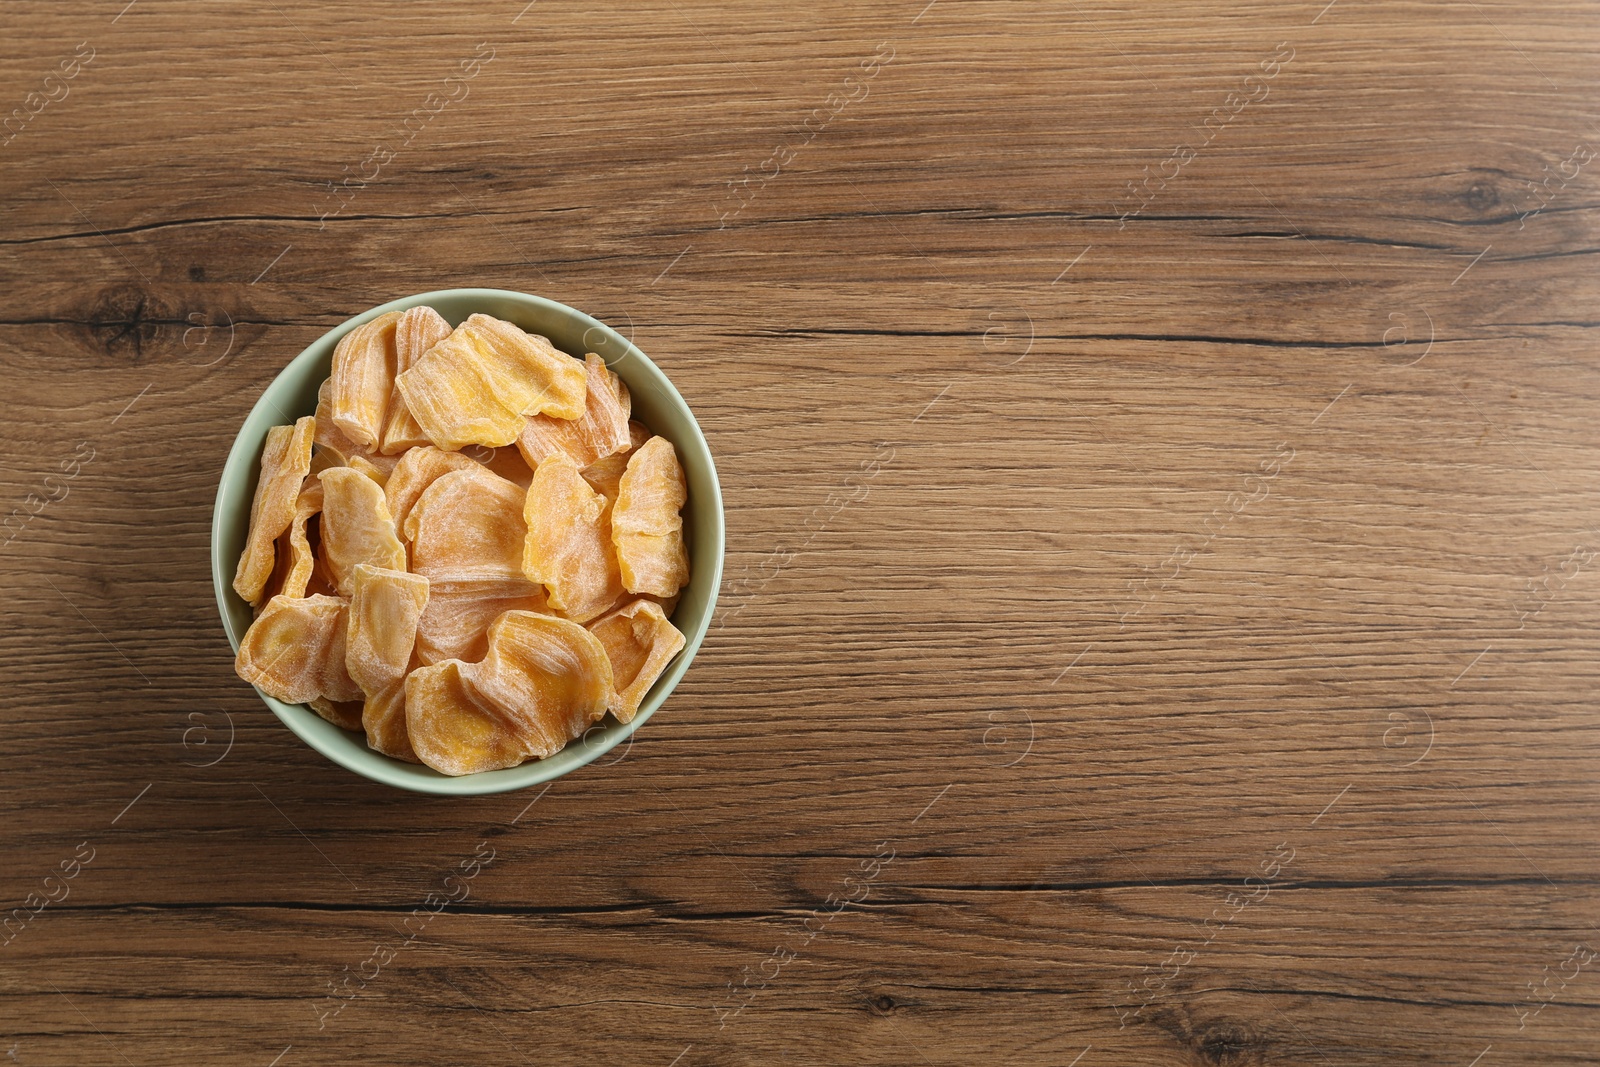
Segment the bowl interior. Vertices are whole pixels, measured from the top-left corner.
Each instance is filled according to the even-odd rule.
[[[479,311],[548,337],[558,348],[577,357],[596,351],[629,387],[635,417],[675,445],[689,485],[683,524],[691,562],[691,578],[671,619],[687,638],[685,647],[654,684],[631,723],[623,725],[608,715],[583,737],[551,757],[506,769],[455,778],[369,750],[362,736],[339,729],[303,705],[289,705],[261,693],[262,699],[294,733],[333,761],[370,779],[414,791],[455,795],[478,795],[512,790],[547,781],[592,761],[625,740],[655,712],[683,675],[708,630],[721,580],[724,528],[719,485],[709,448],[686,403],[661,371],[627,339],[604,324],[565,305],[539,297],[502,290],[456,289],[415,295],[385,304],[351,319],[318,339],[290,362],[269,385],[242,425],[225,464],[214,509],[211,556],[214,583],[224,628],[235,652],[252,619],[251,607],[232,590],[232,577],[248,532],[249,512],[259,474],[259,460],[268,429],[314,413],[319,387],[330,371],[332,352],[339,339],[353,327],[387,312],[429,304],[454,326]]]

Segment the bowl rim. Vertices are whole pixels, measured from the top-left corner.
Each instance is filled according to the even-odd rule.
[[[449,796],[480,796],[512,791],[547,782],[585,766],[634,735],[675,690],[709,631],[721,586],[725,551],[725,514],[714,457],[694,413],[665,372],[627,337],[587,313],[546,297],[504,289],[471,287],[430,291],[397,298],[349,318],[319,335],[277,371],[242,421],[222,467],[213,507],[209,551],[215,596],[223,631],[236,655],[240,643],[229,618],[229,597],[238,598],[231,585],[233,568],[219,556],[219,527],[223,520],[226,486],[240,481],[257,457],[244,448],[246,431],[260,411],[277,406],[268,398],[273,386],[296,365],[321,359],[320,347],[331,346],[352,329],[379,316],[444,299],[513,302],[577,320],[587,334],[597,328],[623,353],[609,361],[608,366],[628,357],[637,360],[646,375],[654,374],[671,404],[683,414],[689,435],[704,457],[713,521],[709,530],[695,529],[695,539],[709,538],[712,549],[712,572],[705,609],[693,633],[685,632],[685,646],[656,681],[628,724],[611,719],[598,741],[590,743],[587,731],[578,757],[556,768],[552,757],[494,771],[452,777],[371,751],[324,744],[317,727],[328,725],[305,705],[288,705],[251,686],[279,720],[306,745],[334,763],[369,780],[411,792]],[[576,747],[570,742],[563,754]]]

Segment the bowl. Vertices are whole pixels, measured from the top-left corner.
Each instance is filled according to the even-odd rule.
[[[296,356],[270,383],[243,423],[223,468],[214,509],[210,562],[222,624],[235,653],[253,618],[250,606],[231,589],[234,571],[245,542],[261,454],[268,429],[314,413],[319,386],[330,373],[332,353],[339,339],[353,328],[387,312],[429,304],[454,326],[479,311],[548,337],[558,348],[581,359],[587,351],[597,352],[629,387],[635,417],[673,443],[682,462],[688,486],[683,529],[691,562],[691,579],[671,619],[687,640],[684,648],[657,680],[630,723],[622,725],[609,715],[582,737],[550,757],[510,768],[455,777],[379,754],[367,747],[364,736],[335,727],[306,706],[287,704],[258,691],[268,707],[294,734],[333,762],[366,778],[402,789],[441,795],[483,795],[514,790],[546,782],[591,762],[624,741],[652,717],[684,675],[708,630],[721,580],[725,529],[719,484],[709,447],[686,402],[659,368],[628,339],[592,317],[563,304],[537,296],[496,289],[450,289],[402,298],[364,312],[327,332]]]

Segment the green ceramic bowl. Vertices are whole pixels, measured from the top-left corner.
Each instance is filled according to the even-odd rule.
[[[330,372],[331,357],[338,340],[354,327],[387,312],[429,304],[454,326],[479,311],[548,337],[557,347],[579,358],[587,351],[597,352],[626,383],[631,393],[634,417],[674,443],[687,477],[688,501],[683,518],[693,576],[671,618],[687,639],[686,646],[652,687],[631,723],[624,725],[609,717],[556,755],[513,768],[456,777],[384,756],[368,748],[362,735],[338,729],[304,705],[289,705],[261,693],[264,702],[291,731],[332,761],[369,779],[407,790],[445,795],[482,795],[518,789],[551,780],[592,761],[631,737],[658,709],[687,670],[709,627],[720,585],[724,550],[724,517],[718,480],[710,450],[686,402],[658,367],[629,341],[601,322],[560,303],[531,295],[495,289],[452,289],[406,297],[369,310],[326,333],[297,356],[272,381],[245,420],[225,463],[215,504],[211,546],[213,579],[223,625],[235,653],[253,617],[250,608],[232,589],[231,582],[247,533],[250,509],[259,473],[259,459],[269,428],[315,412],[318,388]]]

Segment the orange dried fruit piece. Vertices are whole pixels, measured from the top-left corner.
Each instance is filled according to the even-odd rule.
[[[574,420],[584,412],[586,386],[583,365],[557,349],[543,336],[527,334],[513,324],[475,313],[395,380],[412,416],[432,443],[449,451],[473,444],[494,448],[511,444],[522,430],[527,416],[543,413]]]
[[[325,720],[343,729],[353,731],[361,731],[363,727],[362,714],[363,716],[363,701],[335,701],[318,697],[307,702],[309,707]]]
[[[412,570],[436,582],[522,579],[521,560],[526,528],[522,513],[524,494],[519,487],[476,464],[468,468],[447,472],[432,482],[407,514],[405,532],[412,545]]]
[[[546,414],[530,416],[517,439],[516,445],[531,468],[559,450],[571,456],[580,468],[589,466],[600,459],[630,447],[629,422],[631,399],[621,379],[607,368],[603,359],[592,351],[585,356],[586,399],[583,414],[577,419],[559,418]]]
[[[450,335],[452,329],[448,322],[431,307],[421,306],[403,311],[396,325],[395,340],[396,363],[394,372],[397,377],[410,369],[433,346]],[[386,418],[379,451],[391,455],[403,453],[406,449],[428,443],[428,438],[410,412],[398,387],[392,383]]]
[[[549,611],[544,587],[520,578],[513,580],[466,581],[432,583],[428,601],[417,623],[416,655],[423,664],[433,665],[451,658],[475,663],[487,654],[487,632],[493,622],[506,611],[517,610],[545,613]]]
[[[408,450],[402,454],[385,487],[386,502],[398,531],[409,540],[410,534],[406,533],[407,519],[411,510],[429,486],[441,476],[454,470],[468,469],[476,465],[465,453],[445,452],[428,444]]]
[[[241,598],[253,604],[261,600],[265,587],[273,572],[276,558],[275,542],[293,523],[300,488],[310,469],[312,440],[315,432],[315,419],[308,416],[300,419],[292,426],[276,426],[269,429],[261,459],[260,474],[252,503],[250,523],[245,546],[237,566],[232,587]]]
[[[615,697],[612,670],[603,645],[593,634],[569,620],[529,612],[507,611],[490,628],[487,658],[469,668],[469,682],[480,698],[514,724],[529,754],[542,759],[558,751],[603,716]]]
[[[609,709],[621,723],[631,722],[649,689],[671,661],[685,647],[686,639],[668,619],[661,606],[649,600],[637,600],[591,623],[588,627],[605,649],[612,671],[616,695]]]
[[[318,476],[323,487],[324,501],[320,524],[323,557],[339,595],[348,597],[352,592],[356,565],[363,563],[382,568],[403,571],[408,568],[405,546],[399,540],[385,500],[383,487],[360,471],[347,467],[336,467],[324,471]]]
[[[318,698],[339,701],[360,700],[362,692],[349,676],[345,664],[345,634],[347,603],[343,598],[315,595],[306,598],[274,597],[244,635],[236,659],[236,671],[240,677],[271,696],[288,703],[305,703]]]
[[[672,597],[689,579],[689,562],[682,534],[681,509],[687,498],[684,474],[672,444],[663,437],[652,437],[631,454],[610,518],[622,583],[630,593]]]
[[[523,513],[527,531],[521,569],[528,579],[543,584],[548,591],[550,607],[580,624],[602,614],[623,595],[622,581],[611,540],[604,500],[582,477],[573,459],[564,452],[556,452],[540,463],[528,490]]]
[[[603,646],[595,636],[568,620],[523,611],[507,611],[490,628],[488,654],[481,663],[467,665],[455,659],[413,670],[406,680],[406,723],[411,743],[420,761],[444,774],[458,775],[514,766],[531,757],[544,758],[558,751],[603,715],[614,698],[611,669]]]
[[[333,354],[329,398],[329,414],[334,426],[364,451],[376,452],[381,441],[396,367],[395,334],[401,312],[388,312],[354,328],[340,340]]]
[[[404,681],[404,704],[408,739],[419,761],[441,773],[456,776],[516,766],[528,758],[527,746],[509,721],[482,702],[466,678],[469,666],[453,659],[411,671]]]
[[[387,687],[367,697],[361,709],[359,728],[365,731],[368,746],[381,754],[412,763],[420,763],[411,743],[406,720],[405,680],[403,677]]]
[[[369,697],[403,679],[412,657],[419,618],[429,598],[429,581],[422,575],[358,564],[354,569],[347,628],[346,663],[349,674]]]

